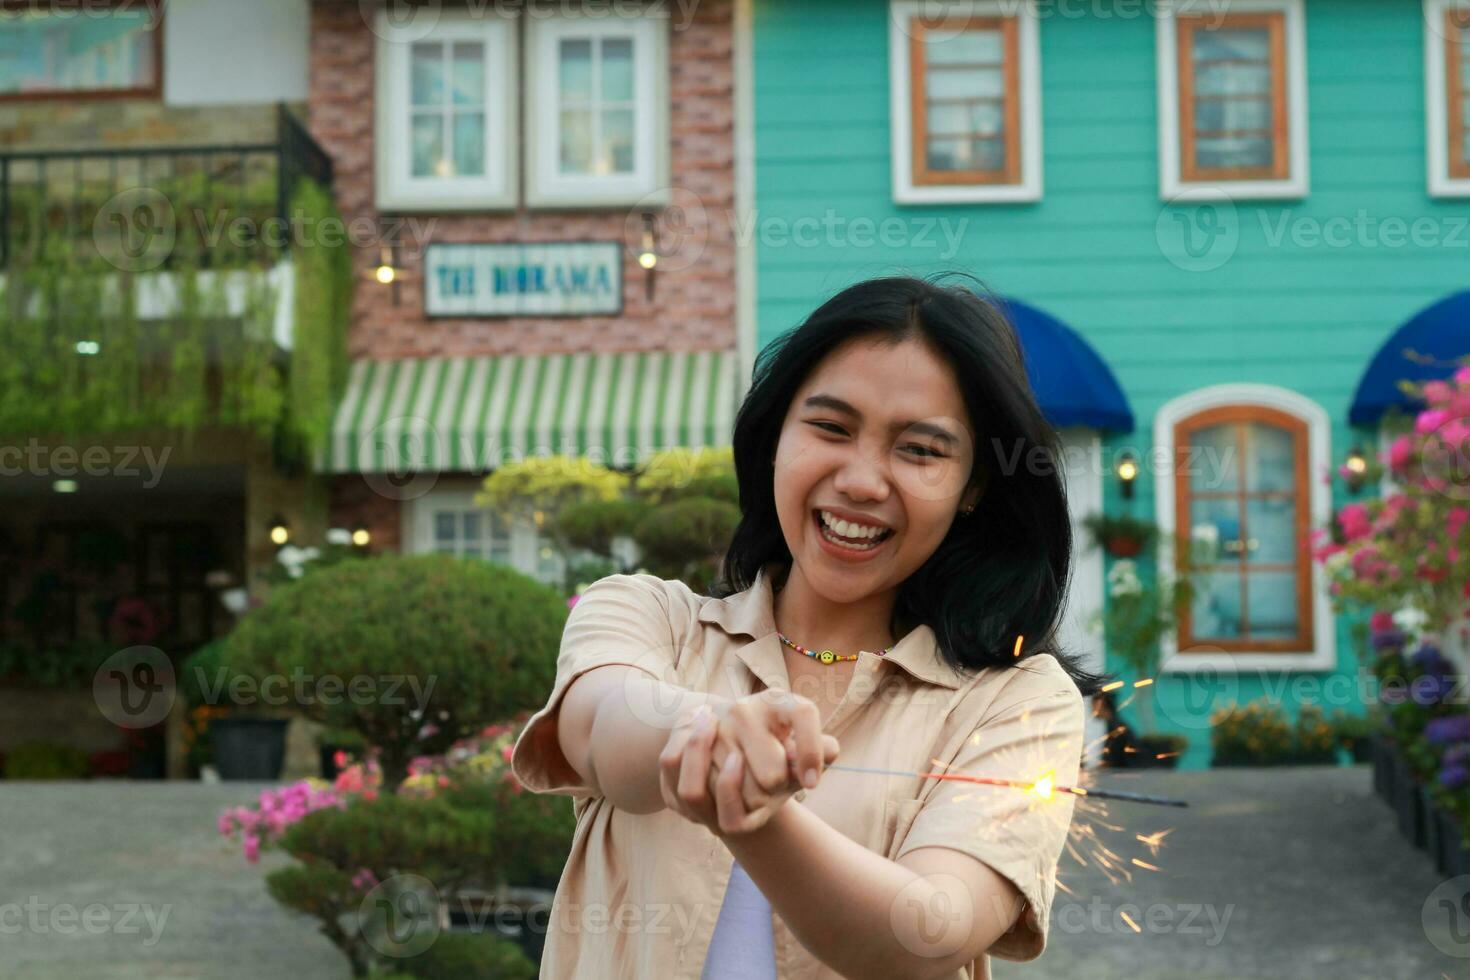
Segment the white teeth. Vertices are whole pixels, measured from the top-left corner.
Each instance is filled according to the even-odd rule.
[[[829,511],[819,511],[823,523],[837,534],[852,538],[872,539],[887,532],[888,528],[880,527],[867,527],[835,518]]]
[[[828,528],[823,527],[820,532],[825,539],[840,547],[851,550],[862,551],[871,550],[881,545],[881,542],[876,542],[861,544],[856,544],[837,538]]]

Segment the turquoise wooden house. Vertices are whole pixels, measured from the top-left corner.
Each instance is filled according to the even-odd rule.
[[[1447,374],[1470,345],[1470,150],[1470,42],[1459,39],[1470,8],[1441,0],[1252,0],[924,3],[911,0],[753,0],[740,18],[749,45],[751,256],[745,282],[757,348],[800,321],[823,297],[860,278],[896,272],[968,271],[1008,301],[1044,407],[1064,433],[1076,521],[1096,511],[1145,518],[1201,555],[1202,585],[1176,640],[1165,645],[1154,690],[1154,728],[1191,738],[1183,766],[1208,765],[1211,710],[1268,695],[1288,705],[1360,710],[1357,653],[1347,624],[1334,614],[1306,540],[1351,493],[1335,472],[1356,450],[1372,453],[1384,412],[1403,401],[1395,380]],[[1080,549],[1065,639],[1131,679],[1087,626],[1106,599],[1111,556]]]

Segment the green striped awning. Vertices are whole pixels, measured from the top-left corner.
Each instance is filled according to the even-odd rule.
[[[579,455],[613,466],[635,466],[656,451],[674,447],[729,446],[740,393],[737,389],[738,354],[732,351],[588,353],[518,356],[354,361],[321,464],[324,472],[486,472],[503,462],[534,456]]]

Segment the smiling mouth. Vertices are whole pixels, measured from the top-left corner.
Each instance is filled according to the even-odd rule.
[[[839,534],[826,525],[821,516],[820,511],[814,510],[810,512],[819,534],[826,540],[838,546],[859,552],[872,550],[880,546],[895,534],[892,528],[887,528],[877,535],[872,537],[862,538],[847,537]]]

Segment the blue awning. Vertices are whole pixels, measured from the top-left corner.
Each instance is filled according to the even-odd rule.
[[[1423,382],[1448,379],[1460,365],[1457,359],[1470,353],[1470,290],[1451,295],[1423,309],[1398,328],[1372,359],[1360,381],[1349,412],[1349,422],[1354,425],[1373,425],[1389,408],[1398,407],[1412,413],[1422,409],[1422,404],[1399,390],[1399,381]]]
[[[1134,417],[1126,397],[1109,367],[1092,346],[1072,329],[1054,317],[1018,300],[1004,297],[999,303],[1017,331],[1025,356],[1028,376],[1041,408],[1054,427],[1086,426],[1104,430],[1128,432],[1134,428]]]

